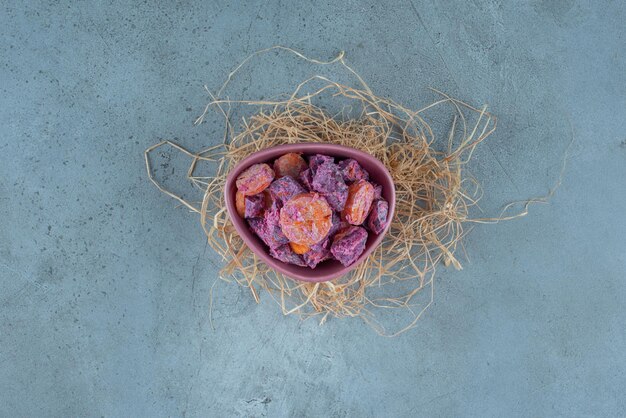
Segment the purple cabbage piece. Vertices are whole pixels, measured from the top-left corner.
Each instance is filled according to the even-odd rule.
[[[255,218],[260,217],[263,215],[265,203],[265,196],[261,193],[256,195],[251,196],[247,196],[244,198],[245,206],[245,218]]]
[[[338,163],[338,166],[343,176],[345,182],[352,182],[360,180],[369,180],[369,173],[361,167],[361,166],[356,160],[352,159],[347,159]]]
[[[304,260],[302,256],[295,253],[288,244],[287,244],[274,248],[270,248],[270,255],[275,258],[285,263],[292,264],[305,267],[307,265]]]
[[[303,186],[309,191],[313,191],[312,185],[312,181],[313,175],[311,169],[309,168],[300,173],[299,177],[298,179]]]
[[[248,219],[248,223],[251,229],[266,245],[272,249],[288,243],[289,241],[280,228],[279,219],[279,209],[275,206],[266,210],[262,218],[258,218]]]
[[[282,206],[290,199],[295,196],[299,194],[306,193],[306,190],[295,180],[290,176],[285,176],[278,179],[271,183],[269,187],[269,191],[275,202]]]
[[[348,187],[343,179],[343,176],[337,165],[331,162],[325,162],[318,166],[316,171],[314,172],[311,184],[314,190],[322,194],[326,199],[333,210],[340,211],[344,208],[348,195]]]
[[[389,207],[388,202],[382,199],[378,199],[380,200],[376,200],[372,206],[368,219],[367,224],[371,231],[379,235],[385,228],[387,224],[388,213]]]
[[[312,173],[314,174],[319,166],[325,163],[333,163],[335,158],[325,155],[320,154],[316,154],[309,157],[309,169],[310,167]]]
[[[333,256],[345,266],[348,266],[354,263],[364,251],[368,235],[366,230],[362,227],[358,226],[351,226],[336,234],[334,238],[330,249]]]
[[[319,243],[311,246],[309,251],[308,251],[302,256],[305,262],[312,270],[321,262],[331,258],[330,247],[330,241],[331,240],[327,239]]]

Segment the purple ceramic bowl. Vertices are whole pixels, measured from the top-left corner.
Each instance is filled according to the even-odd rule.
[[[389,227],[390,221],[382,233],[377,235],[370,232],[366,244],[364,252],[352,265],[345,267],[339,262],[335,260],[328,260],[319,264],[315,269],[284,263],[270,256],[268,248],[249,228],[245,220],[238,215],[235,204],[236,184],[236,179],[242,171],[254,164],[271,162],[282,155],[291,152],[297,152],[305,155],[316,154],[323,154],[342,159],[353,158],[370,174],[370,179],[382,186],[382,197],[389,202],[389,210],[388,219],[393,219],[395,208],[395,190],[393,180],[387,169],[378,159],[364,152],[348,147],[338,145],[322,143],[302,143],[277,146],[253,153],[235,166],[228,175],[225,186],[225,199],[227,210],[235,228],[248,247],[273,269],[291,278],[307,282],[322,282],[332,280],[344,275],[356,267],[368,257],[381,242]]]

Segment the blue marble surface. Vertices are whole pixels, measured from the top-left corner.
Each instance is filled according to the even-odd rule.
[[[469,2],[361,1],[321,2],[129,2],[3,1],[0,10],[0,417],[132,416],[361,417],[626,417],[626,57],[626,8],[623,2],[549,1],[509,2],[478,0]],[[359,320],[331,320],[324,325],[283,316],[267,296],[257,306],[247,290],[216,280],[220,260],[207,247],[197,218],[157,191],[146,179],[142,151],[162,138],[174,139],[195,151],[220,141],[223,127],[215,119],[194,128],[193,122],[208,100],[203,85],[215,90],[235,64],[253,51],[279,43],[322,59],[332,59],[340,50],[377,93],[416,108],[434,99],[432,86],[473,104],[487,104],[498,117],[498,131],[476,150],[470,171],[485,186],[484,213],[495,214],[509,201],[545,194],[556,182],[566,148],[574,136],[564,180],[549,204],[532,207],[528,217],[495,225],[476,225],[465,241],[466,258],[462,272],[439,269],[434,303],[414,329],[396,338],[382,338]],[[274,53],[243,73],[233,88],[252,98],[288,91],[312,69],[291,57]],[[172,188],[184,183],[185,158],[163,151],[162,178]],[[208,309],[213,284],[213,310]]]

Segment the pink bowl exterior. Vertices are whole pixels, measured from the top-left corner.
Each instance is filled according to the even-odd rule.
[[[307,282],[322,282],[339,278],[355,268],[368,257],[381,242],[389,227],[390,221],[382,233],[378,235],[370,233],[363,254],[352,265],[345,267],[337,261],[333,260],[323,262],[314,269],[284,263],[271,257],[264,243],[254,234],[250,230],[245,220],[237,214],[235,203],[236,179],[242,171],[254,164],[269,162],[288,152],[298,152],[307,155],[320,153],[339,158],[353,158],[365,169],[369,172],[371,180],[382,186],[382,195],[389,203],[389,219],[393,218],[395,211],[395,189],[393,180],[387,169],[378,159],[367,153],[348,147],[333,144],[319,143],[302,143],[277,146],[253,153],[234,167],[229,174],[225,186],[225,196],[226,208],[235,228],[248,247],[273,269],[291,278]]]

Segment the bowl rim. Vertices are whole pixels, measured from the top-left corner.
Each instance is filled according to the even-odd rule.
[[[342,266],[335,271],[321,273],[307,267],[304,271],[311,272],[307,274],[302,274],[288,270],[284,267],[285,263],[272,257],[260,240],[252,239],[253,235],[244,219],[239,216],[236,209],[234,196],[230,191],[236,189],[235,180],[243,170],[253,164],[266,162],[278,157],[283,153],[296,152],[307,154],[329,152],[335,154],[344,153],[345,158],[352,158],[360,162],[366,160],[370,163],[380,167],[392,186],[389,191],[391,199],[387,199],[389,204],[388,220],[392,220],[395,212],[396,194],[393,179],[386,166],[378,159],[372,155],[357,149],[342,145],[319,142],[306,142],[300,143],[279,145],[254,152],[236,164],[229,172],[224,187],[224,198],[227,212],[236,230],[246,245],[271,268],[290,278],[305,282],[323,282],[333,280],[346,274],[360,265],[381,244],[392,222],[388,221],[382,232],[376,236],[370,247],[365,250],[354,263],[349,266]]]

